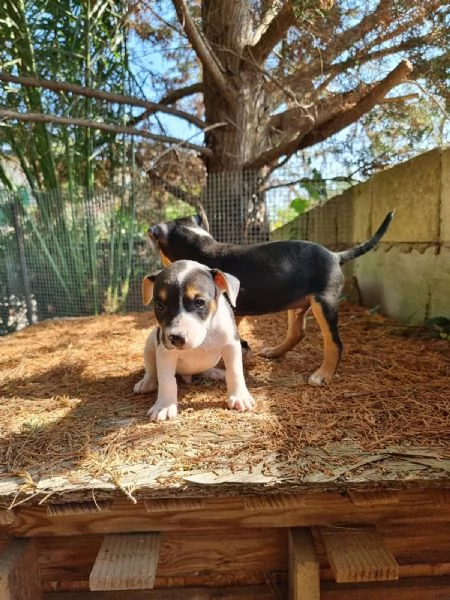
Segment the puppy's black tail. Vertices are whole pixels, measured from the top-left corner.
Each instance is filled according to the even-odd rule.
[[[364,254],[371,250],[379,242],[386,232],[393,218],[395,211],[391,210],[386,216],[381,225],[372,238],[350,249],[336,253],[339,259],[339,263],[343,264]]]

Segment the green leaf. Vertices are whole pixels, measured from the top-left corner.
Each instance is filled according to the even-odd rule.
[[[300,197],[296,197],[298,198],[293,199],[290,204],[290,208],[294,209],[298,215],[303,214],[309,209],[310,205],[310,201],[306,199]]]

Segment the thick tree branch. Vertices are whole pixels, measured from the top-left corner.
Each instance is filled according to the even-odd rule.
[[[277,14],[275,14],[270,22],[266,27],[264,33],[253,47],[247,47],[247,50],[258,66],[262,65],[276,44],[282,39],[289,28],[296,23],[291,1],[288,0],[281,8]]]
[[[181,99],[194,94],[203,92],[203,83],[199,82],[186,87],[174,90],[162,98],[158,104],[158,106],[163,105],[169,105],[174,103]],[[149,108],[141,113],[141,114],[130,121],[130,125],[135,125],[143,120],[147,119],[148,117],[156,112],[155,110]],[[204,125],[202,121],[203,127]]]
[[[316,128],[324,123],[337,114],[342,114],[351,109],[375,87],[380,83],[375,81],[374,83],[362,85],[358,88],[350,92],[346,92],[338,94],[329,94],[314,102],[312,100],[312,94],[310,94],[310,102],[309,106],[295,106],[283,112],[273,115],[270,120],[270,127],[280,132],[290,133],[296,130],[299,132],[297,136],[304,135],[313,128]]]
[[[276,0],[267,4],[261,15],[261,20],[254,33],[251,41],[251,45],[254,46],[259,42],[262,36],[267,30],[267,29],[273,20],[277,15],[282,5],[280,0]]]
[[[171,91],[162,98],[160,100],[159,104],[168,105],[173,104],[179,100],[188,96],[203,92],[204,87],[202,82],[198,82],[191,85]]]
[[[422,36],[408,39],[396,45],[370,52],[363,51],[348,59],[330,66],[328,70],[327,78],[321,83],[316,90],[318,93],[324,90],[336,77],[357,66],[359,67],[370,62],[389,56],[409,50],[413,50],[421,47],[425,44],[429,44],[429,36]],[[417,67],[414,72],[417,73]]]
[[[21,113],[11,110],[0,108],[0,119],[17,120],[27,122],[51,123],[63,125],[72,125],[95,129],[112,133],[120,133],[132,135],[154,140],[164,143],[173,144],[194,150],[204,156],[212,156],[212,151],[204,147],[187,141],[183,141],[177,138],[155,134],[142,130],[124,126],[119,126],[98,121],[80,118],[74,118],[62,117],[40,113]]]
[[[337,95],[330,95],[326,96],[322,99],[311,102],[311,110],[306,106],[295,106],[272,116],[270,120],[270,127],[280,132],[284,132],[289,133],[296,129],[305,131],[310,130],[312,126],[317,127],[327,121],[338,111],[342,113],[352,108],[375,87],[380,83],[376,82],[364,86],[351,92],[344,93]],[[378,104],[396,103],[419,97],[417,94],[409,94],[393,98],[384,98]]]
[[[402,39],[399,43],[390,45],[371,51],[367,48],[359,52],[347,59],[331,65],[328,70],[329,75],[326,81],[322,83],[319,89],[324,89],[329,82],[337,76],[352,68],[359,66],[390,56],[420,49],[428,46],[432,46],[432,37],[429,33],[425,35],[415,36],[406,39]],[[390,37],[398,37],[396,30],[396,35]],[[417,68],[415,68],[415,72],[418,73]]]
[[[174,108],[133,97],[114,93],[106,92],[66,82],[59,82],[31,77],[19,76],[12,75],[4,71],[0,72],[0,81],[13,83],[33,88],[40,87],[58,92],[62,91],[72,93],[76,95],[108,101],[113,103],[139,106],[154,112],[163,112],[183,119],[203,129],[204,125],[202,120],[186,112],[178,110]]]
[[[284,86],[296,93],[300,92],[305,81],[309,81],[324,74],[331,74],[335,69],[342,73],[338,63],[332,63],[344,53],[351,52],[352,47],[365,40],[366,36],[383,26],[378,37],[374,36],[370,43],[365,42],[363,50],[357,53],[361,64],[369,62],[369,55],[374,60],[385,55],[391,55],[398,51],[407,50],[415,47],[413,41],[401,39],[401,35],[415,25],[422,22],[425,16],[433,12],[442,4],[442,0],[429,0],[419,3],[414,0],[405,0],[405,10],[410,9],[415,11],[414,15],[400,21],[396,27],[388,27],[392,21],[392,12],[395,8],[390,0],[380,0],[375,10],[363,18],[351,28],[345,31],[339,36],[330,35],[331,43],[322,51],[317,59],[310,62],[293,74],[285,79]],[[401,40],[394,47],[390,46],[388,50],[379,47],[396,38]],[[416,40],[418,44],[423,43],[430,44],[429,36],[417,36]],[[378,50],[370,52],[375,46]],[[351,58],[346,60],[352,61],[357,59]],[[348,67],[352,66],[349,62]]]
[[[303,139],[298,149],[302,149],[320,142],[335,134],[358,120],[365,114],[369,112],[373,107],[381,102],[389,91],[398,85],[407,80],[413,69],[412,64],[407,60],[403,60],[399,64],[389,75],[376,86],[350,110],[334,117],[320,127],[309,132]]]
[[[208,71],[215,82],[222,95],[231,103],[233,102],[233,96],[230,85],[224,74],[224,70],[216,56],[212,51],[204,37],[197,28],[188,9],[184,0],[172,0],[178,19],[186,34],[204,69]]]
[[[283,144],[264,153],[246,165],[247,169],[257,169],[276,160],[281,156],[290,155],[297,151],[316,144],[328,138],[355,122],[383,100],[390,90],[406,80],[412,71],[412,64],[405,59],[383,80],[374,86],[364,97],[354,104],[347,104],[323,123],[306,133],[304,131],[297,137]]]

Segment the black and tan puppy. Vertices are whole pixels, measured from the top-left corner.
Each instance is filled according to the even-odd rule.
[[[152,302],[158,324],[149,335],[144,352],[145,376],[134,387],[135,393],[146,393],[158,389],[157,400],[147,413],[154,420],[173,419],[177,414],[177,392],[176,373],[186,378],[197,373],[213,379],[226,379],[229,407],[240,411],[252,410],[255,402],[247,389],[244,378],[241,347],[232,308],[224,296],[224,292],[234,307],[239,288],[239,281],[233,276],[189,260],[180,260],[158,272],[147,276],[143,281],[143,299],[145,304]],[[214,368],[221,358],[224,362],[225,371]]]
[[[321,329],[324,346],[324,359],[318,370],[310,376],[309,382],[318,385],[330,382],[338,366],[342,351],[338,328],[338,304],[344,281],[341,265],[370,251],[380,240],[387,230],[394,215],[392,210],[386,216],[382,224],[371,239],[345,251],[333,252],[321,245],[306,241],[277,241],[247,246],[219,243],[202,227],[202,220],[199,215],[179,219],[150,227],[148,231],[149,242],[153,249],[159,249],[164,264],[183,258],[197,261],[211,268],[218,268],[237,277],[241,285],[235,312],[237,316],[257,315],[288,310],[288,331],[285,339],[279,345],[264,348],[259,354],[269,358],[278,357],[294,347],[305,336],[305,318],[310,308]]]

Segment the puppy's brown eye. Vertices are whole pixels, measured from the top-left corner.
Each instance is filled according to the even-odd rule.
[[[197,308],[201,308],[205,306],[205,300],[201,298],[196,298],[194,301],[194,303]]]
[[[164,310],[164,306],[160,301],[156,300],[154,300],[153,305],[155,312],[160,312]]]

